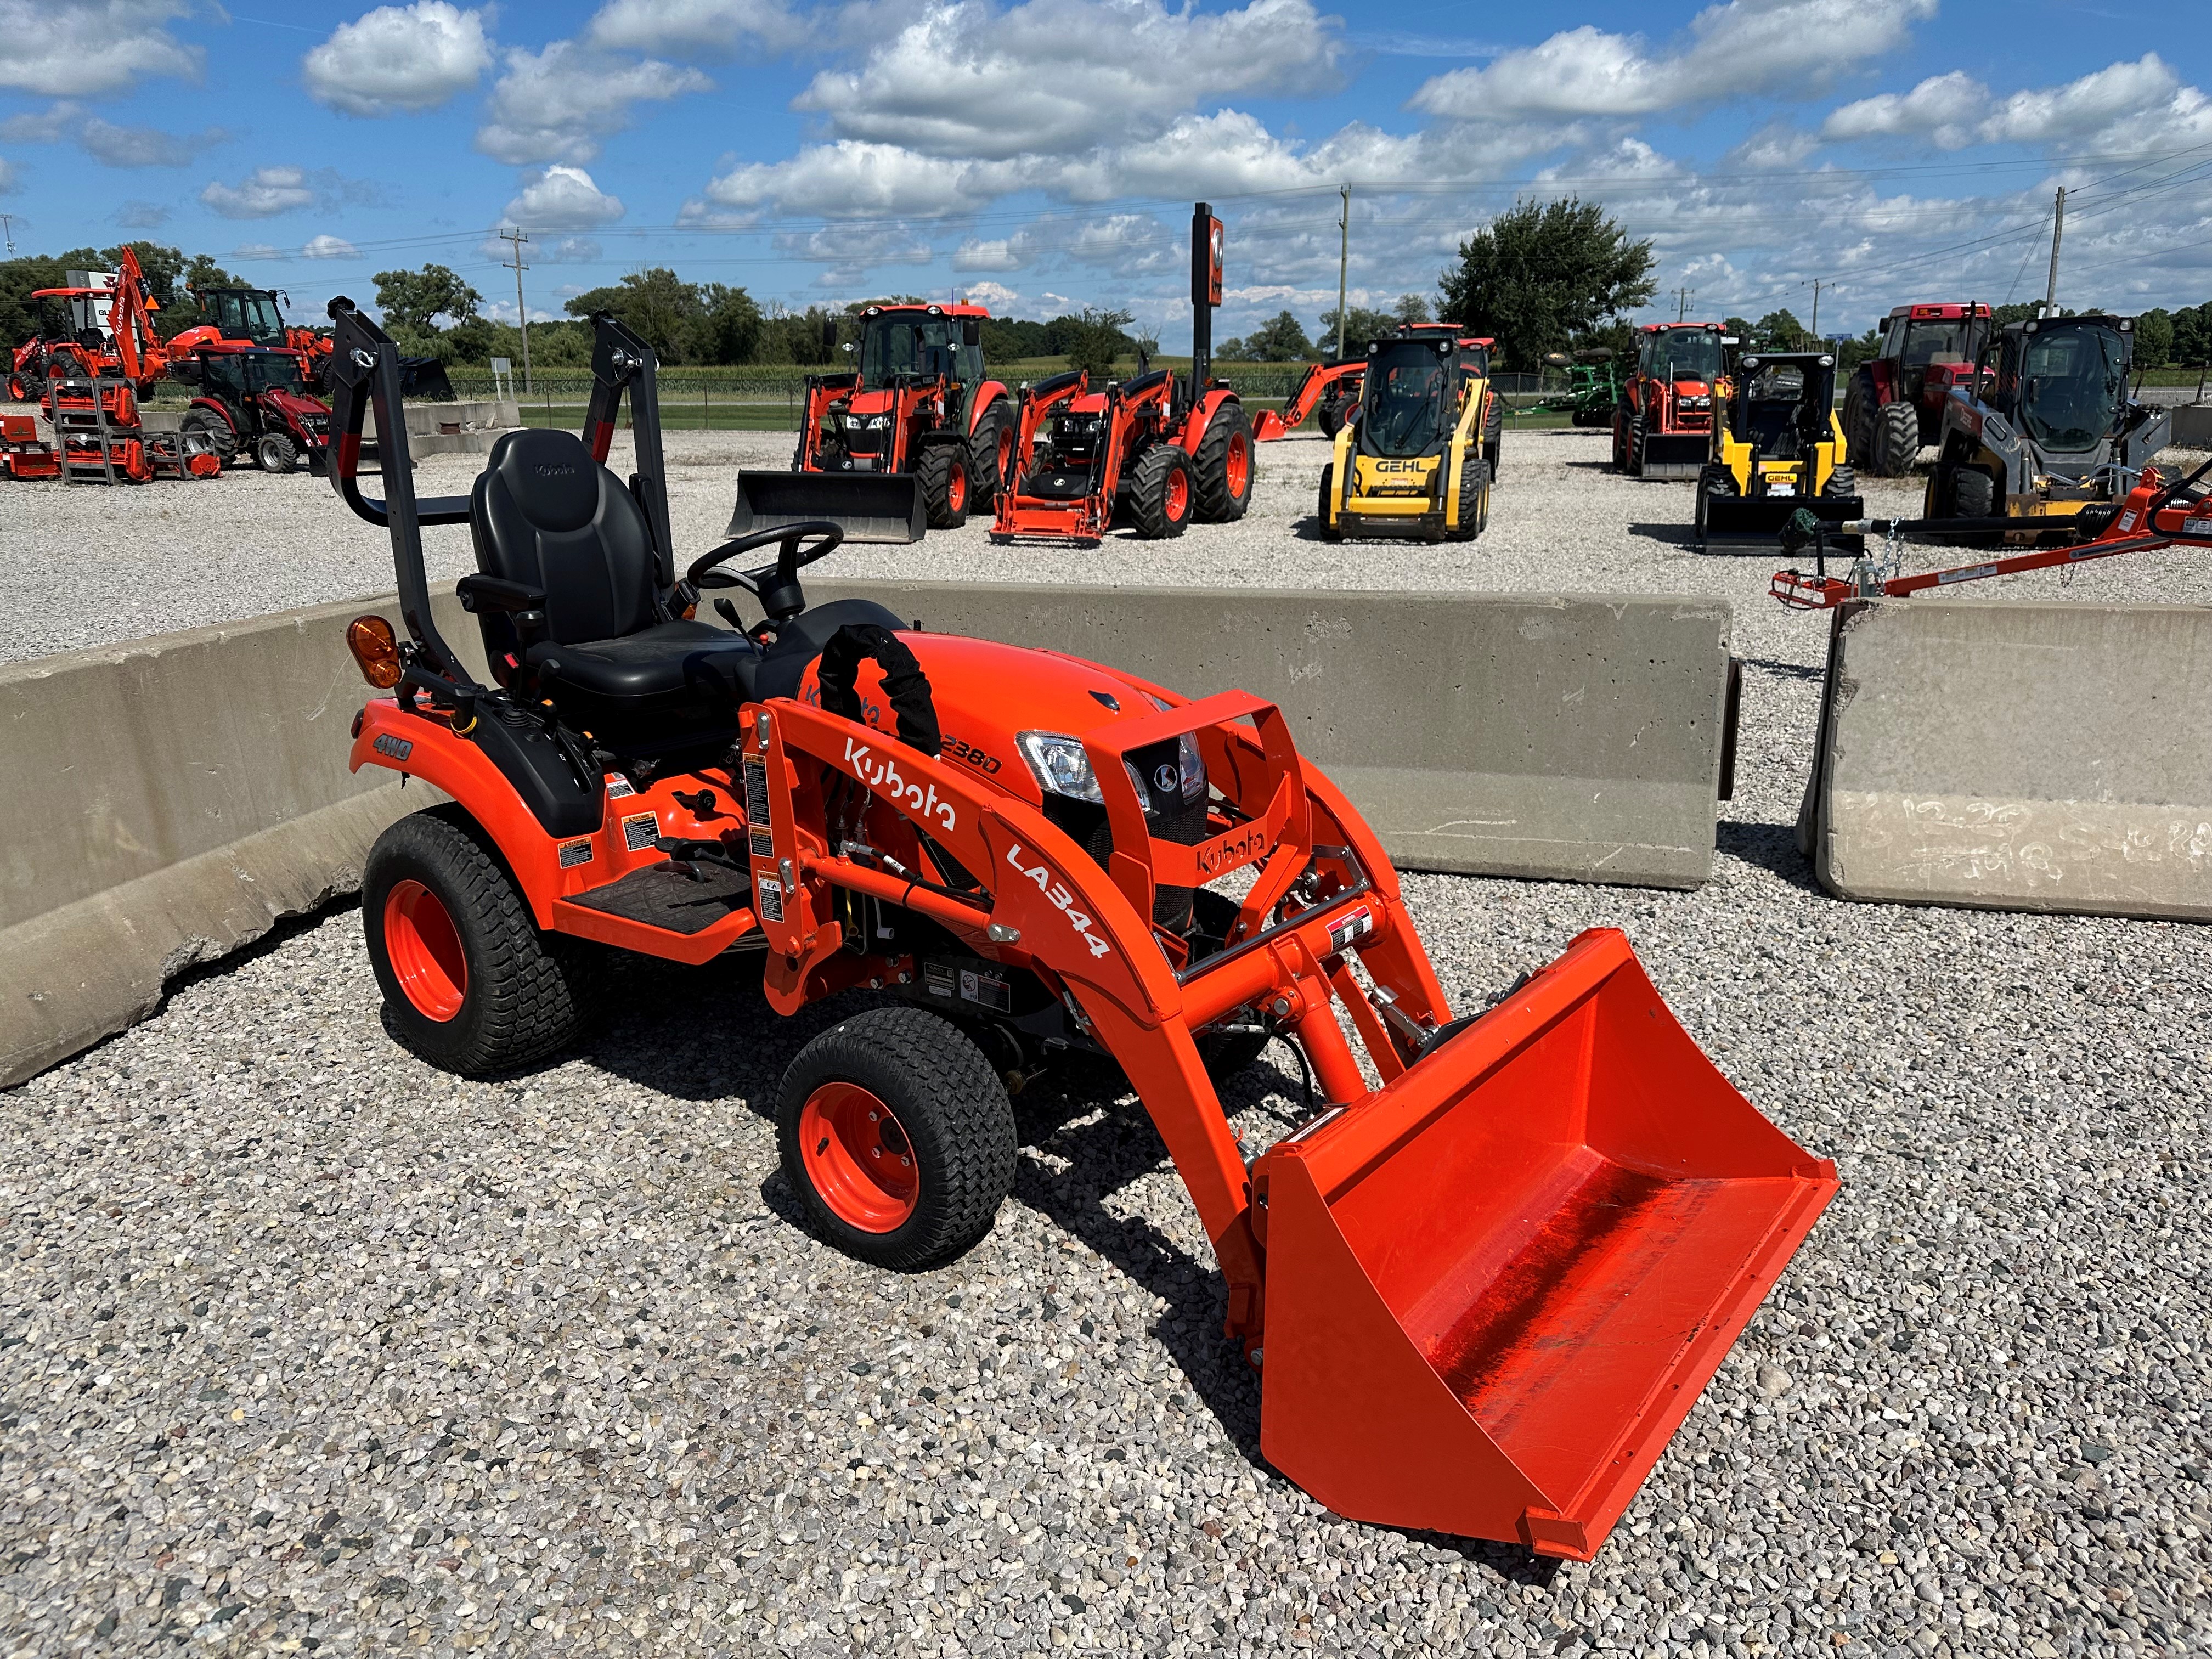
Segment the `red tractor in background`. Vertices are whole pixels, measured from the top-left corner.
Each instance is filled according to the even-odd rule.
[[[1178,537],[1191,522],[1231,522],[1244,516],[1254,485],[1254,428],[1234,388],[1211,377],[1211,319],[1222,297],[1223,225],[1206,203],[1194,204],[1192,249],[1194,355],[1189,379],[1140,366],[1136,378],[1093,391],[1083,370],[1052,378],[1025,392],[1020,406],[1018,435],[991,535],[996,544],[1035,539],[1097,546],[1114,523],[1126,520],[1143,539]]]
[[[896,542],[918,540],[927,528],[956,528],[994,502],[1014,448],[1015,414],[1012,394],[985,370],[980,330],[990,313],[981,306],[930,304],[870,306],[863,312],[861,339],[844,345],[860,359],[855,371],[809,377],[798,447],[789,473],[740,471],[737,508],[728,534],[738,537],[766,526],[801,521],[836,522],[850,540]]]
[[[1639,347],[1636,367],[1626,381],[1613,419],[1613,465],[1617,471],[1649,479],[1695,479],[1707,463],[1712,450],[1715,412],[1728,395],[1723,368],[1723,337],[1721,325],[1682,323],[1645,325],[1638,330]]]
[[[188,438],[197,434],[225,467],[247,457],[271,475],[290,473],[304,460],[315,473],[323,471],[329,442],[331,409],[308,391],[299,351],[287,348],[273,349],[225,343],[202,346],[192,355],[191,380],[200,388],[183,417],[181,430]]]
[[[1984,304],[1923,303],[1897,307],[1877,325],[1885,332],[1880,355],[1859,367],[1845,393],[1843,418],[1851,462],[1856,470],[1875,476],[1895,477],[1909,473],[1921,447],[1938,441],[1946,398],[1954,386],[1972,388],[1993,325],[1990,308]]]

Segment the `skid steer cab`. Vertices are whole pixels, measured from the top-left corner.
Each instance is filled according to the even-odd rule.
[[[1474,539],[1486,526],[1492,474],[1482,447],[1482,427],[1490,402],[1486,356],[1446,332],[1426,336],[1401,334],[1370,343],[1358,414],[1336,437],[1332,461],[1322,471],[1316,520],[1322,538],[1407,538],[1431,541]]]
[[[1723,422],[1715,434],[1711,459],[1699,473],[1695,509],[1695,544],[1702,553],[1715,538],[1754,535],[1770,544],[1800,508],[1827,525],[1858,519],[1864,511],[1853,471],[1845,462],[1845,434],[1833,410],[1836,361],[1830,354],[1754,352],[1743,356],[1736,365]]]
[[[366,860],[362,915],[390,1030],[431,1064],[470,1075],[513,1072],[559,1048],[596,1007],[594,969],[607,947],[693,964],[734,951],[761,954],[766,1017],[846,993],[849,1012],[799,1050],[774,1102],[782,1171],[822,1239],[886,1270],[935,1267],[979,1244],[1012,1187],[1019,1155],[1008,1084],[1078,1052],[1111,1058],[1160,1132],[1227,1278],[1225,1332],[1261,1373],[1262,1449],[1281,1471],[1346,1516],[1520,1542],[1541,1554],[1589,1558],[1837,1187],[1832,1166],[1802,1152],[1727,1083],[1670,1016],[1618,932],[1591,932],[1486,1014],[1455,1017],[1417,935],[1390,863],[1358,811],[1297,753],[1281,711],[1239,690],[1194,700],[1063,654],[922,631],[865,600],[810,605],[800,571],[842,540],[830,524],[756,532],[678,567],[671,556],[651,350],[611,318],[598,318],[590,444],[545,429],[503,435],[469,498],[416,502],[404,450],[384,459],[385,501],[363,496],[354,465],[365,407],[400,448],[396,352],[373,322],[337,301],[338,493],[392,536],[405,638],[372,616],[350,630],[356,661],[380,688],[355,723],[351,763],[422,777],[450,799],[389,828]],[[1216,1089],[1276,1040],[1299,1049],[1320,1092],[1308,1122],[1254,1158],[1237,1141]],[[493,684],[476,682],[433,623],[418,526],[468,524],[479,567],[458,589],[477,618]],[[627,392],[638,469],[625,484],[603,464]],[[700,593],[720,592],[720,629],[695,616]]]
[[[798,445],[790,472],[740,471],[738,506],[726,533],[734,538],[787,522],[826,521],[839,525],[848,540],[900,543],[919,539],[927,529],[959,528],[971,514],[989,512],[1010,466],[1015,432],[1014,404],[1006,385],[987,375],[981,331],[990,313],[980,306],[931,304],[870,306],[860,314],[860,337],[841,347],[858,361],[848,372],[808,377]]]
[[[2135,338],[2132,318],[2086,314],[2008,324],[1988,343],[1979,373],[1948,392],[1936,437],[1941,451],[1926,489],[1923,516],[1929,520],[2002,518],[2021,520],[2019,533],[1990,532],[1972,538],[1975,544],[1996,545],[2009,540],[2035,541],[2045,531],[2067,540],[2066,526],[2049,522],[2117,503],[2172,435],[2172,413],[2136,402],[2128,388]]]

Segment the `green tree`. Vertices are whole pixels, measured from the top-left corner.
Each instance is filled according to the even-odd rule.
[[[1656,292],[1650,241],[1632,241],[1599,205],[1568,198],[1547,204],[1521,203],[1459,245],[1459,264],[1440,276],[1443,316],[1475,335],[1497,337],[1507,368],[1533,371],[1547,351],[1557,350],[1606,320],[1647,304]]]
[[[2175,329],[2172,313],[2161,307],[2142,313],[2136,316],[2135,328],[2135,356],[2138,366],[2163,367],[2173,360]]]
[[[388,327],[395,323],[413,335],[426,336],[436,332],[435,317],[442,315],[460,325],[474,319],[483,296],[447,267],[430,263],[417,270],[392,270],[374,275],[377,303]]]
[[[2174,337],[2172,349],[2173,361],[2186,366],[2200,366],[2212,361],[2212,301],[2174,312],[2172,318]]]
[[[1314,347],[1291,312],[1285,310],[1239,342],[1239,360],[1259,362],[1301,362],[1313,354]]]
[[[1747,344],[1754,342],[1770,350],[1792,352],[1808,349],[1810,336],[1803,325],[1785,307],[1768,313],[1753,325],[1749,334],[1745,337]]]
[[[1122,329],[1134,319],[1127,310],[1085,307],[1079,319],[1073,319],[1077,325],[1066,332],[1065,353],[1071,368],[1087,371],[1095,382],[1112,375],[1116,359],[1133,348],[1133,343]]]
[[[1389,335],[1396,328],[1401,318],[1393,313],[1347,305],[1343,338],[1346,356],[1361,356],[1367,342]],[[1324,354],[1335,356],[1338,336],[1336,308],[1331,307],[1320,313],[1317,339]]]
[[[753,362],[762,342],[763,319],[758,307],[745,289],[709,283],[699,289],[702,313],[694,325],[686,353],[687,361],[732,365]]]
[[[1399,322],[1407,324],[1431,321],[1430,303],[1425,296],[1417,293],[1407,293],[1401,295],[1393,307],[1393,313]]]
[[[612,313],[646,341],[663,362],[679,363],[687,361],[686,353],[707,313],[706,300],[697,285],[684,283],[671,269],[656,267],[626,274],[618,284],[589,290],[566,301],[565,308],[572,317],[587,318],[602,310]]]

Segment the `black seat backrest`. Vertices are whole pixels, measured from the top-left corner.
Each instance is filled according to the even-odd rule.
[[[559,429],[525,429],[501,435],[471,494],[471,524],[479,572],[544,591],[549,638],[560,644],[626,636],[656,623],[657,562],[647,521],[634,497],[574,434]],[[480,613],[488,652],[495,664],[513,646],[513,632],[505,615]]]

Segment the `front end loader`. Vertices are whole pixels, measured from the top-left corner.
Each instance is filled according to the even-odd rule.
[[[2135,325],[2130,318],[2094,313],[2008,323],[1989,344],[1978,374],[1948,391],[1938,435],[1940,455],[1926,488],[1924,518],[2018,520],[2018,532],[1991,532],[1980,538],[1985,544],[2064,528],[2049,522],[2116,502],[2172,436],[2171,412],[2136,402],[2129,392]]]
[[[1180,536],[1191,522],[1231,522],[1243,518],[1255,479],[1254,428],[1234,387],[1211,376],[1211,326],[1222,292],[1223,226],[1206,203],[1195,204],[1192,230],[1193,366],[1188,380],[1168,371],[1145,368],[1131,380],[1093,389],[1085,370],[1054,377],[1023,392],[1006,483],[999,497],[991,539],[1001,544],[1029,541],[1096,547],[1115,524],[1127,524],[1144,540]]]
[[[1637,364],[1626,380],[1613,415],[1613,463],[1616,471],[1647,479],[1692,479],[1711,458],[1717,410],[1725,403],[1729,389],[1723,371],[1723,335],[1720,325],[1678,323],[1644,325],[1641,330]]]
[[[502,1074],[563,1047],[593,1005],[594,945],[690,964],[758,951],[767,1010],[783,1015],[846,991],[863,1004],[799,1049],[775,1102],[781,1164],[810,1226],[850,1256],[895,1271],[943,1265],[981,1243],[1014,1182],[1019,1145],[1005,1079],[1074,1054],[1111,1058],[1162,1135],[1228,1280],[1224,1330],[1259,1375],[1264,1455],[1322,1502],[1355,1520],[1515,1541],[1540,1555],[1590,1559],[1838,1186],[1833,1165],[1800,1149],[1729,1085],[1673,1018],[1619,932],[1594,930],[1485,1013],[1455,1016],[1423,949],[1389,857],[1346,797],[1298,754],[1281,710],[1240,690],[1194,701],[1126,673],[1050,652],[921,631],[866,600],[809,605],[799,571],[842,539],[828,523],[756,531],[678,567],[670,546],[650,348],[601,317],[588,445],[544,428],[503,434],[469,498],[416,501],[406,461],[395,348],[370,319],[337,301],[336,489],[354,512],[390,531],[405,638],[373,615],[348,630],[354,659],[379,692],[354,720],[350,763],[422,778],[441,799],[387,829],[365,861],[362,911],[388,1030],[429,1064],[466,1075]],[[1248,1161],[1215,1084],[1278,1040],[1293,1045],[1316,1080],[1306,1122]],[[468,523],[480,568],[458,585],[482,629],[496,684],[476,683],[434,624],[421,527]],[[388,442],[382,501],[361,493],[358,441],[369,404]],[[639,473],[625,484],[602,465],[622,398],[630,397]],[[743,592],[762,615],[725,629],[694,619],[699,598]]]
[[[809,377],[797,450],[789,472],[740,471],[737,506],[726,534],[735,537],[782,523],[817,520],[837,523],[854,541],[902,543],[920,539],[927,528],[955,528],[992,505],[1010,465],[1015,428],[1012,401],[1005,385],[987,376],[981,347],[982,307],[931,304],[870,306],[862,314],[861,338],[844,345],[860,359],[851,372]]]
[[[1359,412],[1337,435],[1332,460],[1322,471],[1316,521],[1322,538],[1405,538],[1431,541],[1474,539],[1486,526],[1492,483],[1491,465],[1483,453],[1482,424],[1491,400],[1486,352],[1468,350],[1453,334],[1416,335],[1402,332],[1370,343]]]
[[[1845,433],[1832,408],[1836,362],[1830,354],[1753,352],[1740,359],[1709,461],[1698,475],[1694,541],[1702,553],[1714,538],[1751,535],[1772,539],[1801,508],[1826,524],[1858,519],[1864,509],[1853,471],[1845,462]]]
[[[1355,357],[1335,362],[1320,362],[1309,365],[1279,411],[1261,410],[1253,420],[1254,436],[1257,441],[1273,441],[1287,436],[1318,410],[1318,423],[1323,436],[1333,439],[1357,403],[1359,381],[1364,368],[1364,359]]]

